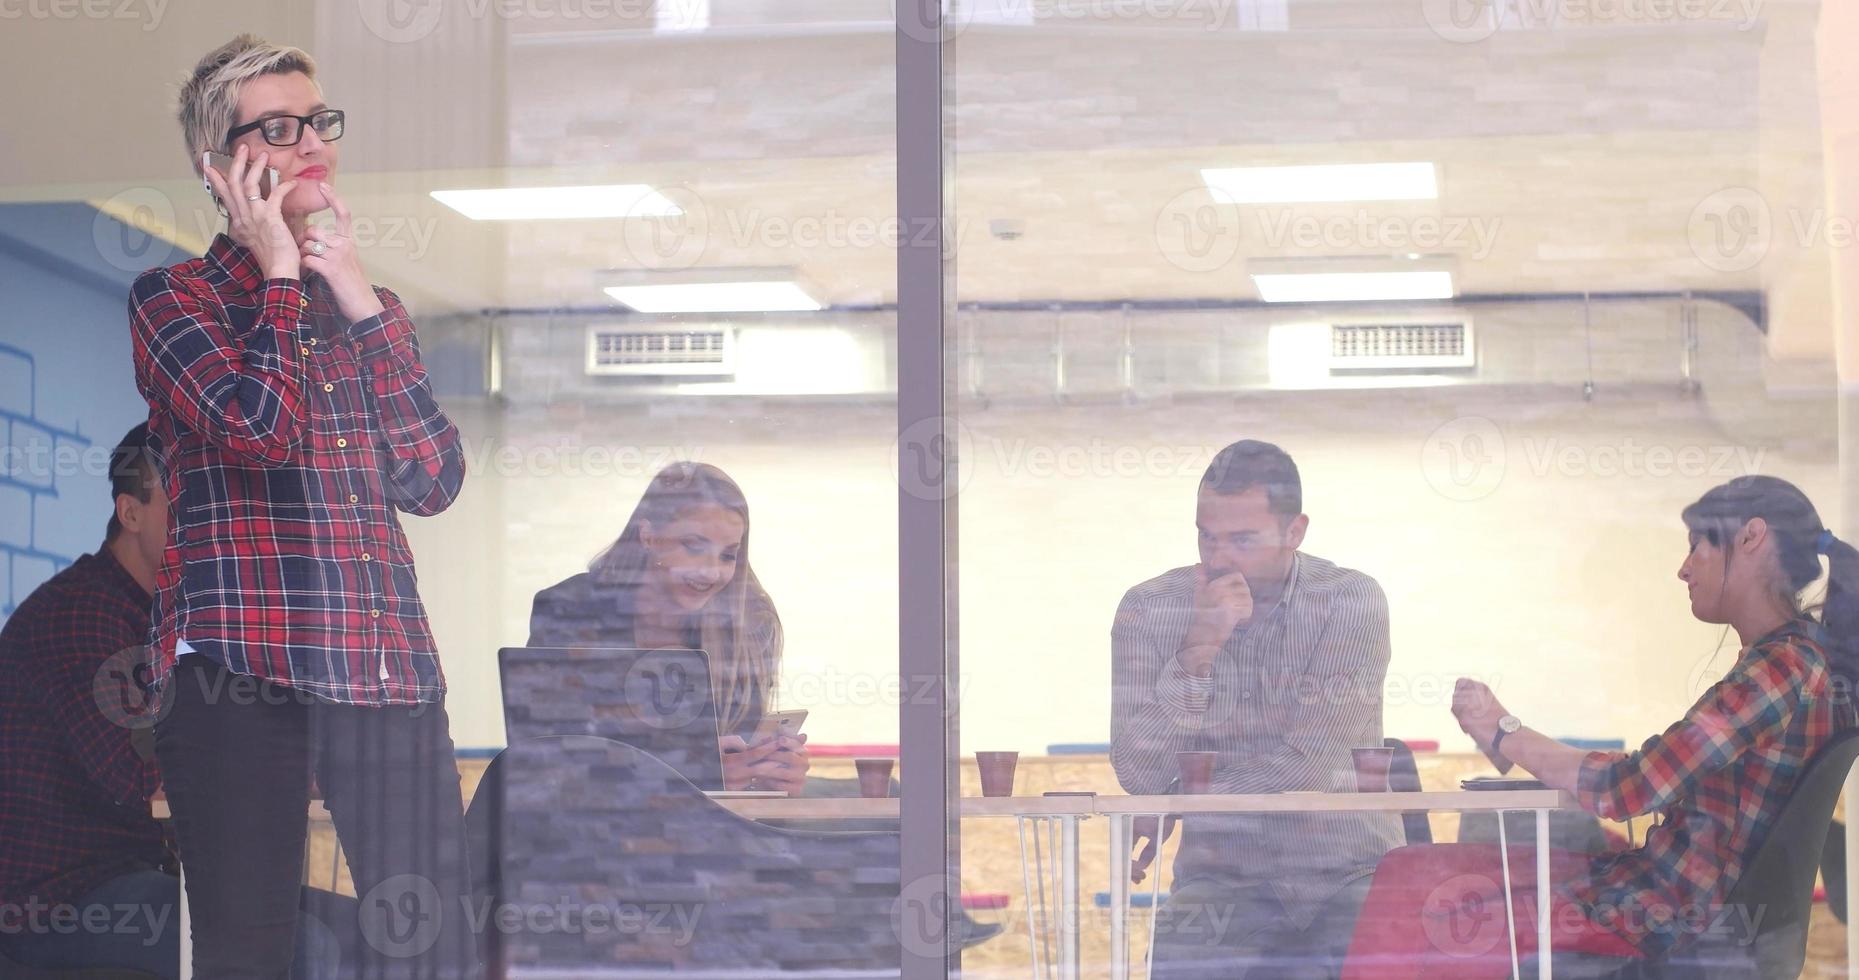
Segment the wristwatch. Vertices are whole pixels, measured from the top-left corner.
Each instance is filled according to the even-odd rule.
[[[1500,753],[1501,742],[1507,734],[1515,733],[1523,727],[1521,721],[1514,715],[1507,714],[1500,717],[1497,723],[1499,729],[1494,736],[1491,750],[1495,753]]]

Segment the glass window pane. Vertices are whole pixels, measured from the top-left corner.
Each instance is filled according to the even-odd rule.
[[[889,5],[861,0],[420,4],[23,6],[0,33],[0,73],[17,92],[0,180],[0,447],[0,617],[12,617],[1,657],[0,839],[60,823],[102,851],[124,819],[158,860],[160,827],[138,813],[157,776],[195,778],[153,807],[182,832],[201,956],[267,955],[253,916],[282,909],[305,875],[324,931],[373,967],[415,962],[461,937],[481,941],[500,976],[898,970],[898,635],[895,33]],[[70,798],[20,791],[12,766],[34,750],[11,737],[32,692],[12,660],[36,587],[98,548],[110,512],[109,447],[153,412],[174,520],[173,548],[153,542],[149,583],[173,615],[157,638],[188,640],[198,658],[316,699],[288,718],[252,705],[220,733],[164,726],[163,766]],[[326,108],[346,112],[344,132],[268,147],[256,131],[238,143],[297,184],[284,206],[292,236],[276,256],[217,237],[264,194],[229,191],[222,218],[194,166],[227,129],[269,110],[307,117]],[[269,71],[206,73],[201,142],[177,125],[175,98],[194,63],[244,30],[273,45]],[[136,709],[150,669],[100,652],[69,688],[72,703],[92,699],[92,674]],[[41,861],[75,861],[42,835],[28,854],[0,844],[0,905],[23,900]],[[191,262],[176,295],[130,288],[145,270]],[[91,788],[85,768],[61,756],[36,778]],[[203,836],[213,815],[253,837],[244,851]],[[222,719],[229,707],[170,700],[174,720]],[[98,740],[127,758],[129,729],[104,716]],[[148,904],[174,913],[179,882],[166,875]],[[860,760],[892,769],[863,800]],[[282,854],[307,814],[308,855]],[[173,915],[156,954],[180,957]],[[69,903],[102,879],[52,895]],[[313,775],[320,803],[296,799]]]
[[[963,822],[963,891],[1011,896],[1016,941],[969,950],[965,968],[1004,976],[1051,967],[1102,976],[1149,975],[1153,888],[1165,897],[1153,964],[1238,976],[1244,965],[1333,976],[1350,945],[1426,974],[1509,975],[1501,891],[1447,887],[1447,866],[1498,883],[1498,825],[1460,781],[1497,774],[1451,710],[1460,677],[1490,685],[1496,704],[1465,723],[1487,745],[1504,713],[1541,736],[1588,748],[1634,749],[1682,719],[1710,727],[1693,703],[1737,667],[1739,650],[1817,601],[1827,582],[1815,535],[1851,521],[1850,441],[1842,445],[1839,351],[1850,346],[1850,251],[1834,232],[1852,206],[1836,181],[1853,115],[1828,43],[1853,27],[1827,4],[1737,9],[1651,5],[1248,2],[952,5],[954,378],[961,459],[960,622],[963,793],[981,792],[981,752],[1018,751],[1017,793],[1095,792],[1096,815],[1082,822],[1076,940],[1065,933],[1067,894],[1026,887],[1014,823]],[[1760,514],[1794,573],[1754,572],[1762,615],[1735,616],[1714,598],[1740,574],[1687,562],[1686,507],[1726,483],[1761,500],[1730,504],[1736,527]],[[1566,807],[1549,822],[1553,845],[1570,852],[1644,844],[1667,858],[1688,846],[1615,808],[1599,821]],[[1118,871],[1130,814],[1181,812],[1169,794],[1211,763],[1211,791],[1132,885]],[[1430,814],[1335,812],[1363,801],[1388,737],[1415,751],[1407,788],[1443,792]],[[1578,853],[1552,872],[1565,893],[1617,906],[1628,887]],[[1413,911],[1469,893],[1494,917],[1456,939]],[[1806,970],[1842,970],[1844,926],[1814,907]],[[1566,948],[1661,951],[1665,940],[1641,918]],[[1723,902],[1731,881],[1651,875],[1665,901]],[[1567,790],[1583,756],[1540,746],[1529,769]],[[1717,784],[1704,778],[1643,808],[1712,811]],[[1490,849],[1429,851],[1425,868],[1383,856],[1420,836]],[[1787,716],[1800,727],[1843,716],[1833,696]],[[1532,849],[1536,830],[1528,812],[1506,824],[1510,849]],[[1730,824],[1767,827],[1777,811],[1750,802]],[[1758,860],[1747,839],[1714,845],[1724,859]],[[1626,778],[1589,757],[1590,788]],[[1758,726],[1737,722],[1736,745],[1768,745]],[[1537,922],[1522,912],[1523,959],[1531,957]]]

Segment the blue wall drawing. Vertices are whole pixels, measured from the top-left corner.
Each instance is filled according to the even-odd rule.
[[[9,617],[33,587],[69,565],[78,556],[54,550],[40,540],[39,512],[41,500],[57,500],[62,473],[60,459],[81,458],[92,442],[76,428],[65,429],[39,416],[37,402],[37,365],[31,354],[12,345],[0,344],[0,378],[7,380],[0,388],[0,423],[4,423],[4,434],[0,436],[0,516],[0,559],[4,559],[6,591],[0,595],[0,618]]]
[[[136,389],[132,369],[127,310],[128,284],[141,269],[179,259],[167,245],[143,235],[82,202],[0,204],[0,381],[0,624],[45,579],[101,544],[110,512],[108,453],[128,429],[147,417],[148,409]]]

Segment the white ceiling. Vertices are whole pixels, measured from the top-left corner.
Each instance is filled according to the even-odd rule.
[[[1270,21],[1272,0],[1023,1],[1036,16],[1031,26],[996,27],[964,14],[950,56],[957,292],[963,301],[1253,299],[1247,260],[1422,253],[1450,260],[1463,293],[1758,289],[1802,248],[1792,232],[1823,201],[1813,43],[1816,3],[1768,3],[1752,25],[1738,19],[1558,25],[1456,44],[1426,26],[1432,0],[1285,3],[1286,31],[1207,29],[1207,10]],[[387,45],[343,4],[320,8],[308,26],[279,13],[281,36],[320,50],[326,92],[353,115],[338,184],[372,225],[375,277],[431,303],[461,309],[601,306],[607,270],[710,266],[791,268],[825,302],[849,306],[895,300],[895,56],[887,6],[867,0],[795,0],[792,6],[713,0],[711,31],[664,37],[638,25],[540,18],[445,21],[421,41]],[[151,187],[170,203],[181,240],[194,243],[206,220],[168,120],[155,119],[143,148],[47,173],[43,156],[15,135],[0,147],[0,193],[16,199],[111,199]],[[1436,202],[1243,208],[1213,205],[1197,178],[1199,167],[1410,160],[1437,163],[1442,193]],[[686,218],[473,223],[428,199],[434,188],[647,182],[687,207]],[[1777,233],[1757,264],[1703,254],[1742,187],[1760,191]],[[91,98],[64,105],[54,85],[33,118],[68,117],[64,132],[111,109]],[[192,61],[172,32],[163,39],[161,78]],[[1020,241],[995,240],[989,221],[1022,222]],[[184,30],[217,38],[224,27],[191,20]],[[19,54],[61,64],[52,44]],[[1735,14],[1740,4],[1674,7]],[[83,34],[47,38],[81,45]]]

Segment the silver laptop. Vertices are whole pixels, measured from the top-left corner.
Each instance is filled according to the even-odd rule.
[[[707,654],[701,651],[577,648],[520,648],[500,649],[499,663],[507,739],[511,744],[536,736],[589,735],[612,739],[651,753],[701,790],[724,790],[717,711],[712,692]]]

